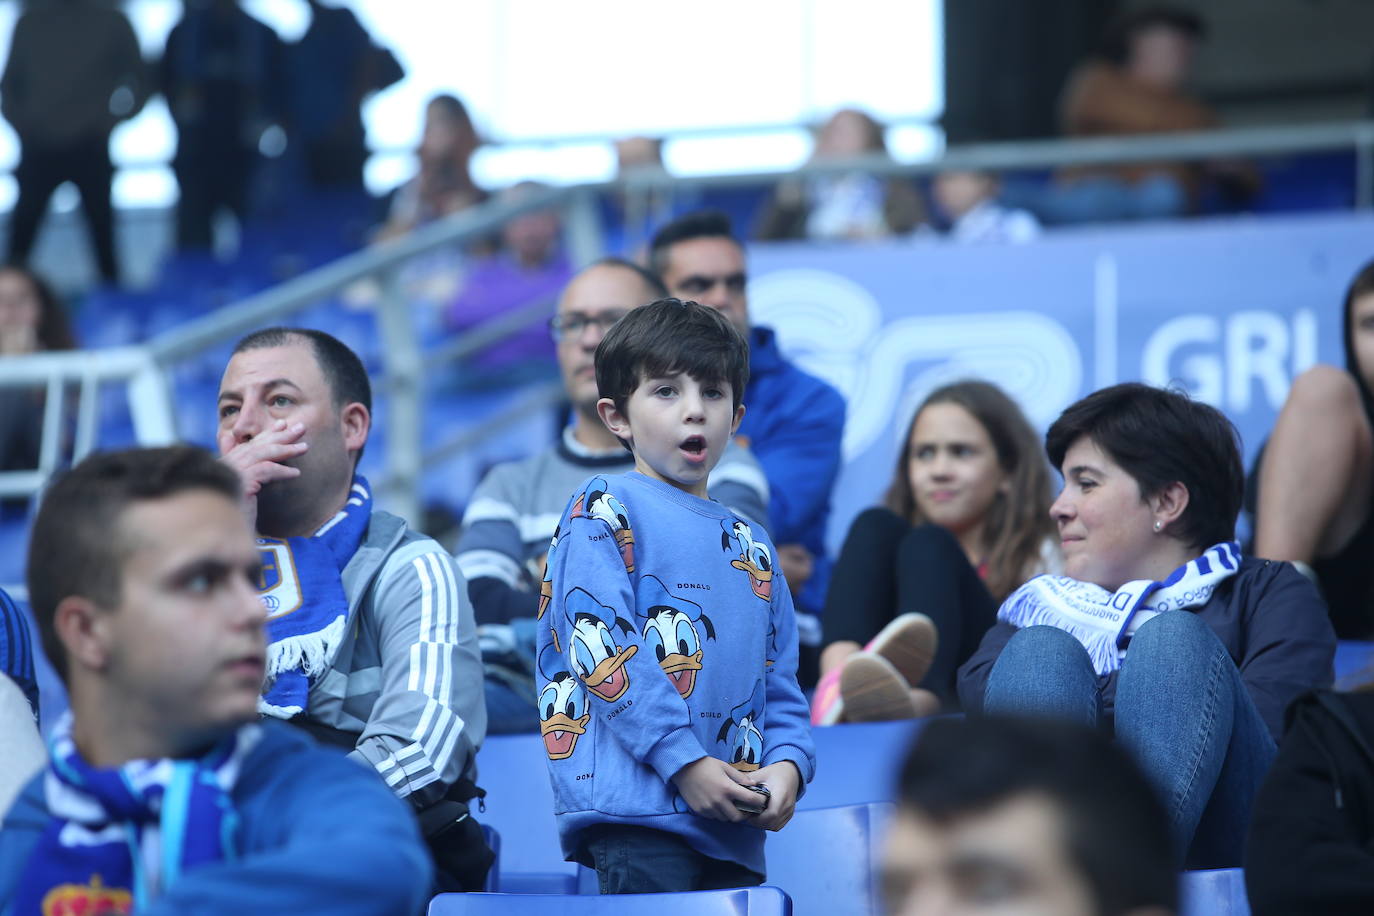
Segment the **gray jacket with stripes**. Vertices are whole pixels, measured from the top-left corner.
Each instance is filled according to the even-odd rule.
[[[343,572],[342,582],[349,601],[349,630],[329,671],[315,681],[309,696],[309,717],[319,723],[359,736],[351,755],[375,768],[397,795],[422,808],[440,798],[460,775],[475,777],[475,756],[487,730],[482,672],[472,611],[464,582],[448,553],[433,539],[408,529],[402,518],[374,510],[365,539]]]

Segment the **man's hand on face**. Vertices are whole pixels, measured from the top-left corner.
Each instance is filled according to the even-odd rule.
[[[218,440],[221,459],[238,473],[244,485],[244,511],[252,528],[256,531],[257,497],[265,483],[299,477],[301,470],[281,463],[304,453],[308,448],[308,442],[300,441],[305,432],[304,424],[278,420],[268,429],[248,440],[236,443],[233,431],[221,430]]]

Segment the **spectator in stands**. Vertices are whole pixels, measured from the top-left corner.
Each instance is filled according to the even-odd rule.
[[[160,67],[161,85],[179,136],[173,166],[178,181],[177,238],[180,248],[209,249],[214,245],[214,220],[225,210],[242,223],[248,214],[251,183],[263,158],[258,147],[266,129],[283,121],[284,46],[275,32],[240,8],[238,0],[185,0],[183,16],[169,34]]]
[[[764,240],[809,238],[813,240],[870,239],[907,234],[926,221],[921,198],[914,185],[905,179],[884,179],[859,171],[813,177],[804,181],[783,180],[760,218],[757,237]],[[847,108],[835,112],[819,130],[811,161],[821,162],[887,155],[883,125],[860,110]]]
[[[1310,916],[1374,912],[1374,752],[1374,694],[1365,690],[1353,693],[1315,691],[1299,698],[1288,709],[1287,727],[1277,755],[1256,799],[1246,851],[1245,878],[1252,912],[1257,916],[1301,913]]]
[[[1049,475],[1037,435],[1014,401],[994,384],[965,380],[938,388],[918,407],[908,431],[883,505],[862,512],[851,526],[834,569],[822,621],[826,645],[821,656],[822,675],[812,710],[815,724],[904,718],[931,713],[953,699],[956,669],[970,657],[995,621],[998,604],[1028,579],[1055,566]]]
[[[39,698],[32,639],[25,617],[8,593],[0,588],[0,674],[6,675],[27,701],[31,718],[37,720],[39,712]]]
[[[255,524],[263,556],[262,600],[270,608],[268,686],[262,705],[266,714],[292,722],[377,771],[392,790],[415,808],[440,868],[442,887],[480,888],[491,856],[465,805],[474,793],[475,756],[486,730],[480,667],[471,609],[449,556],[435,541],[408,529],[404,520],[373,508],[370,485],[355,469],[371,430],[371,387],[358,356],[331,336],[315,330],[272,328],[250,334],[237,344],[223,376],[219,396],[219,445],[224,461],[245,480],[245,512]]]
[[[998,201],[1000,182],[993,173],[965,170],[951,170],[938,174],[932,184],[932,194],[938,211],[947,222],[947,237],[959,242],[980,243],[1020,243],[1036,239],[1042,232],[1039,223],[1033,215],[1024,210],[1006,207]]]
[[[1343,309],[1345,371],[1324,364],[1305,371],[1295,381],[1253,474],[1258,481],[1258,500],[1254,520],[1256,555],[1293,562],[1315,579],[1323,591],[1337,635],[1346,639],[1374,639],[1374,488],[1374,277],[1374,260],[1359,270],[1346,293]]]
[[[720,309],[747,338],[750,345],[750,376],[744,402],[749,408],[737,437],[756,455],[768,478],[770,532],[779,547],[778,561],[802,611],[816,613],[823,606],[829,577],[829,562],[824,553],[824,537],[829,514],[831,490],[840,468],[845,401],[833,387],[797,368],[781,355],[773,329],[750,325],[744,248],[733,236],[728,217],[719,212],[701,211],[686,215],[659,230],[650,245],[650,265],[672,295]],[[820,635],[804,633],[804,643]]]
[[[42,767],[47,755],[37,725],[39,713],[39,698],[32,639],[25,616],[6,592],[0,588],[0,744],[3,748],[4,766],[0,766],[0,813],[5,811],[28,779]]]
[[[1303,689],[1330,684],[1335,639],[1317,588],[1288,564],[1243,557],[1232,539],[1244,481],[1233,426],[1216,410],[1178,393],[1132,383],[1101,389],[1067,408],[1046,434],[1047,451],[1066,483],[1051,509],[1061,537],[1066,577],[1038,576],[1009,596],[976,654],[959,672],[959,696],[970,712],[1048,715],[1091,724],[1108,722],[1167,800],[1177,846],[1198,866],[1236,865],[1252,799],[1274,753],[1285,705]]]
[[[899,807],[885,846],[880,874],[889,916],[977,914],[996,912],[1066,916],[1171,916],[1179,907],[1176,863],[1165,810],[1134,762],[1096,731],[1059,723],[1004,719],[958,720],[934,721],[922,732],[903,767],[899,782]]]
[[[51,768],[28,783],[0,829],[0,910],[16,914],[60,913],[221,914],[323,911],[358,915],[418,912],[429,886],[430,867],[413,821],[375,775],[316,746],[307,737],[278,723],[257,724],[258,702],[264,671],[264,609],[255,588],[263,563],[240,509],[240,484],[232,471],[198,448],[175,447],[100,454],[89,458],[52,485],[35,522],[27,572],[31,599],[47,653],[69,688],[71,709],[54,727]]]
[[[572,406],[571,421],[556,443],[528,459],[496,465],[485,475],[468,504],[455,556],[482,630],[489,730],[493,732],[533,731],[540,727],[535,705],[536,691],[536,624],[547,555],[558,518],[570,495],[595,474],[625,474],[634,468],[634,459],[596,414],[598,395],[593,354],[611,325],[633,309],[666,295],[659,278],[632,262],[608,257],[581,270],[565,288],[550,325],[566,395]],[[732,442],[710,477],[710,496],[753,524],[767,525],[768,487],[760,467],[747,450]]]
[[[74,349],[75,344],[65,309],[50,286],[42,277],[25,267],[10,264],[0,268],[0,359],[41,352]],[[46,388],[0,387],[0,471],[31,470],[39,466]],[[9,514],[24,514],[28,500],[0,500],[0,517]]]
[[[1208,129],[1216,124],[1215,114],[1186,90],[1197,45],[1205,33],[1202,21],[1188,11],[1169,7],[1147,7],[1124,13],[1109,29],[1098,55],[1078,68],[1068,79],[1060,104],[1063,132],[1070,137],[1133,135]],[[1183,215],[1195,206],[1204,172],[1211,172],[1238,196],[1252,192],[1257,179],[1248,164],[1233,162],[1215,162],[1204,166],[1179,162],[1157,162],[1125,165],[1076,167],[1062,171],[1059,185],[1043,201],[1042,216],[1053,222],[1163,218]]]
[[[456,96],[441,94],[431,98],[426,107],[424,127],[417,153],[419,168],[416,175],[392,192],[386,221],[380,232],[381,239],[399,237],[428,222],[485,201],[486,193],[477,186],[470,173],[470,161],[480,141],[465,105]]]
[[[300,145],[309,183],[319,189],[364,192],[364,167],[368,154],[361,109],[368,96],[401,80],[405,74],[392,52],[377,46],[352,11],[345,6],[333,6],[317,0],[308,0],[311,16],[310,26],[300,40],[287,49],[290,142]]]
[[[113,171],[109,153],[110,134],[117,124],[139,113],[147,93],[143,62],[136,36],[124,13],[96,0],[58,0],[40,4],[27,4],[14,29],[9,56],[0,83],[0,110],[19,136],[23,154],[14,175],[20,192],[10,223],[9,261],[26,264],[53,191],[70,180],[80,193],[96,260],[103,281],[117,285],[120,273],[115,243],[111,187]]]
[[[461,292],[448,306],[444,319],[450,331],[461,333],[519,308],[554,301],[573,273],[560,241],[561,222],[555,209],[542,209],[513,217],[502,226],[500,250],[472,265]],[[547,330],[537,323],[496,344],[464,363],[466,385],[503,386],[546,374],[552,366],[554,353]],[[515,203],[545,190],[536,182],[523,182],[501,193],[500,200]]]
[[[602,893],[675,892],[761,884],[765,873],[763,829],[780,830],[790,818],[800,790],[812,777],[815,762],[805,702],[796,678],[798,642],[790,594],[770,561],[772,546],[765,533],[707,497],[708,477],[745,412],[741,402],[748,370],[748,346],[742,333],[719,311],[674,298],[632,310],[609,330],[595,353],[599,417],[635,455],[635,473],[592,477],[564,510],[548,558],[549,597],[539,635],[541,669],[548,677],[540,696],[541,718],[565,857],[596,868]]]

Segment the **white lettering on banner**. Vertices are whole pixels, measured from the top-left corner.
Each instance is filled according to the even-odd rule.
[[[1317,317],[1311,309],[1301,309],[1286,320],[1280,312],[1251,310],[1234,312],[1223,320],[1207,315],[1186,315],[1166,321],[1148,338],[1141,357],[1141,380],[1158,386],[1181,381],[1195,397],[1233,413],[1244,413],[1252,409],[1256,382],[1262,394],[1264,407],[1276,411],[1282,407],[1294,377],[1317,362]]]
[[[1078,395],[1082,379],[1082,360],[1077,344],[1063,324],[1038,313],[1026,311],[971,313],[903,318],[883,325],[881,308],[866,289],[845,277],[821,270],[797,269],[769,272],[750,285],[751,314],[758,323],[776,328],[785,351],[804,368],[831,383],[847,398],[848,411],[843,450],[846,461],[856,457],[909,418],[908,403],[938,384],[961,377],[978,376],[1002,386],[1018,400],[1032,421],[1044,426]],[[920,364],[932,364],[907,384],[909,369]]]

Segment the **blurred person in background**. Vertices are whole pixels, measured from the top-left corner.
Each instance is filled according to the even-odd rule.
[[[1022,243],[1039,237],[1042,231],[1038,220],[1028,211],[1008,207],[999,202],[1000,182],[993,173],[969,170],[952,170],[939,173],[932,182],[932,196],[939,214],[947,224],[947,237],[958,242],[981,243]]]
[[[1205,36],[1205,25],[1193,12],[1160,5],[1126,12],[1109,27],[1098,54],[1071,73],[1059,103],[1063,133],[1070,137],[1117,136],[1203,130],[1217,126],[1217,116],[1188,89],[1198,45]],[[1066,168],[1059,175],[1059,184],[1044,198],[1041,214],[1051,222],[1169,218],[1184,215],[1196,207],[1204,178],[1210,173],[1237,202],[1253,193],[1258,178],[1246,163],[1220,161],[1211,163],[1161,162]]]
[[[1179,906],[1178,878],[1166,811],[1135,763],[1096,730],[1061,723],[988,718],[980,720],[943,719],[931,723],[919,736],[900,773],[898,811],[888,832],[879,870],[888,916],[967,916],[1014,913],[1023,916],[1171,916]]]
[[[113,127],[139,113],[147,94],[144,66],[136,36],[127,18],[111,4],[88,0],[50,0],[28,3],[15,26],[9,55],[0,84],[0,110],[19,136],[22,154],[15,176],[20,191],[10,224],[9,261],[26,264],[52,194],[64,182],[71,181],[80,193],[100,276],[109,285],[120,282],[111,194],[113,173],[108,144]]]
[[[477,186],[471,175],[470,162],[481,141],[464,103],[453,95],[440,94],[430,99],[426,106],[421,140],[417,149],[418,169],[416,175],[391,192],[386,220],[379,234],[380,239],[396,238],[436,219],[468,208],[485,201],[487,193]]]
[[[873,239],[909,233],[926,221],[926,213],[914,184],[898,178],[887,179],[859,172],[822,175],[802,180],[790,179],[782,181],[760,218],[756,236],[762,240],[798,239],[825,240]],[[887,154],[883,125],[861,110],[846,108],[835,112],[819,130],[811,159],[813,163]]]
[[[444,311],[444,322],[448,331],[460,334],[519,308],[541,302],[552,303],[573,273],[561,242],[561,223],[557,209],[549,208],[523,213],[508,220],[501,229],[501,247],[493,254],[473,264],[465,279],[463,289]],[[468,359],[464,364],[465,383],[486,386],[513,384],[550,373],[554,363],[554,348],[543,322],[531,322],[525,329]],[[500,193],[498,200],[515,203],[547,190],[544,185],[526,180]]]
[[[391,52],[376,45],[350,8],[309,0],[311,23],[299,41],[287,47],[289,140],[300,145],[309,183],[316,188],[364,192],[364,167],[368,154],[361,108],[368,96],[404,79],[404,70]]]
[[[207,249],[214,247],[214,220],[226,210],[242,223],[249,210],[251,184],[262,160],[260,146],[265,130],[283,120],[284,47],[275,31],[243,11],[236,0],[185,0],[182,18],[169,34],[160,66],[160,84],[179,135],[173,164],[180,192],[177,208],[177,241],[180,248]]]
[[[1308,369],[1295,379],[1269,439],[1258,456],[1251,477],[1252,495],[1257,495],[1253,521],[1256,555],[1291,562],[1307,573],[1322,588],[1338,638],[1360,640],[1374,638],[1374,393],[1374,259],[1364,264],[1349,285],[1342,307],[1345,368],[1321,365]]]
[[[65,309],[48,283],[26,267],[10,265],[0,268],[0,360],[42,352],[74,349],[76,345]],[[42,439],[46,386],[0,387],[0,471],[32,470],[38,468]],[[27,510],[28,500],[0,499],[0,518],[13,514],[21,515]]]

